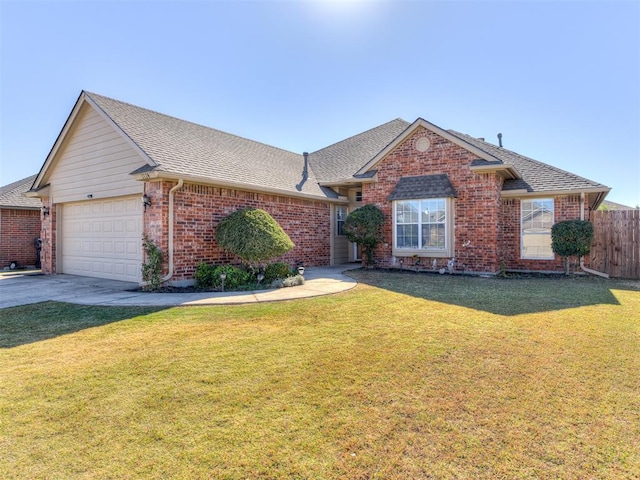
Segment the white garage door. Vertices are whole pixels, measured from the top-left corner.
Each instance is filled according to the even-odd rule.
[[[62,273],[136,282],[141,280],[142,244],[142,206],[139,196],[133,196],[83,202],[63,204],[62,212],[61,245],[61,265]]]

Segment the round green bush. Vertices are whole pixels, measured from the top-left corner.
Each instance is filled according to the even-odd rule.
[[[254,208],[245,208],[236,211],[221,220],[216,230],[216,239],[220,247],[239,257],[247,264],[256,264],[284,254],[293,248],[294,244],[286,233],[272,216],[263,210]]]

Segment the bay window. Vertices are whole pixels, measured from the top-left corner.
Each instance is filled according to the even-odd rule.
[[[426,199],[398,200],[393,202],[394,218],[394,256],[404,256],[416,254],[426,256],[451,256],[452,236],[452,228],[451,199],[445,198],[430,198]]]

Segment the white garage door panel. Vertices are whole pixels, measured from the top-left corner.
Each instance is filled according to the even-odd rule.
[[[62,273],[138,282],[141,280],[142,250],[141,246],[142,228],[142,206],[138,196],[105,200],[94,200],[80,203],[64,204],[62,211]]]

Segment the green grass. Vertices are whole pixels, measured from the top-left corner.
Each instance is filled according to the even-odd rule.
[[[594,279],[495,279],[368,272],[354,272],[361,285],[343,294],[297,301],[227,307],[195,307],[158,310],[135,308],[93,307],[48,303],[0,310],[0,470],[3,478],[220,478],[400,479],[413,478],[472,479],[516,478],[529,479],[631,479],[640,477],[640,292],[637,283]]]

